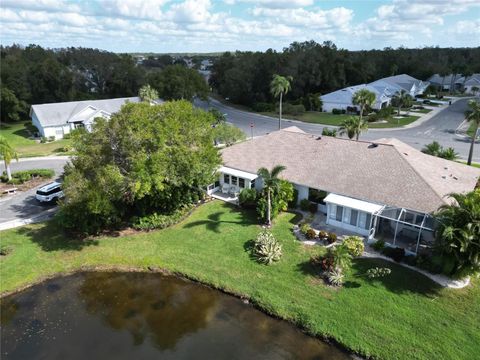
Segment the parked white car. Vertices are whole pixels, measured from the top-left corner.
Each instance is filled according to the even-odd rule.
[[[37,190],[36,195],[36,199],[40,202],[51,202],[56,201],[64,197],[64,195],[63,191],[61,187],[61,183],[56,182],[52,182],[44,186]]]

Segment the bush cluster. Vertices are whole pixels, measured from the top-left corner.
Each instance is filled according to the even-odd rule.
[[[305,236],[307,239],[311,240],[316,238],[317,236],[316,231],[314,229],[310,228],[309,228],[306,233]]]
[[[260,262],[264,264],[269,265],[274,262],[279,261],[282,255],[282,248],[281,244],[277,241],[271,232],[267,230],[262,230],[257,236],[254,243],[253,252],[254,257]]]
[[[275,111],[275,104],[271,103],[261,102],[257,102],[253,104],[252,109],[257,112],[271,112]]]
[[[0,180],[5,183],[16,185],[22,184],[34,178],[52,178],[55,174],[53,170],[49,169],[34,169],[30,170],[20,171],[12,173],[12,178],[9,182],[5,172],[4,171],[1,177],[0,175]]]
[[[133,218],[132,225],[133,229],[139,230],[148,231],[156,229],[163,229],[167,227],[171,226],[181,221],[188,213],[193,207],[193,205],[186,205],[181,208],[177,210],[170,214],[163,214],[153,213],[146,216]]]
[[[362,255],[364,251],[364,243],[362,238],[358,236],[350,236],[346,238],[345,238],[343,242],[343,244],[348,250],[348,251],[352,257],[358,257]]]
[[[335,233],[331,232],[330,231],[327,235],[327,242],[330,244],[332,244],[336,242],[337,240],[337,235]]]
[[[239,205],[244,208],[254,209],[256,207],[258,195],[257,191],[254,189],[242,189],[239,195]]]
[[[394,247],[388,247],[388,246],[383,248],[382,253],[386,256],[392,258],[394,261],[398,262],[400,262],[404,259],[405,255],[405,250],[402,248],[398,247],[392,248]]]
[[[295,115],[299,115],[305,113],[306,110],[304,105],[303,104],[293,105],[295,104],[286,103],[284,104],[283,105],[282,112],[285,114]]]
[[[346,112],[346,110],[345,109],[341,109],[333,108],[332,110],[332,114],[338,115],[343,114],[347,113]]]

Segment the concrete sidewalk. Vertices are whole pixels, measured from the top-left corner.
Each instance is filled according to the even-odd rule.
[[[20,227],[26,225],[45,221],[50,219],[54,216],[55,212],[59,209],[56,207],[51,209],[47,210],[40,214],[29,218],[23,219],[17,219],[1,223],[0,224],[0,231]]]

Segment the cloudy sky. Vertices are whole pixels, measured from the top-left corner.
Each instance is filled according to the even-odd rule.
[[[0,0],[0,42],[4,45],[15,43],[26,45],[33,43],[48,47],[82,46],[99,48],[119,52],[205,52],[231,50],[264,50],[270,48],[280,50],[294,41],[314,40],[320,42],[331,40],[339,47],[350,49],[366,49],[405,46],[409,47],[438,46],[445,47],[480,46],[480,0],[358,0],[343,1],[329,0],[110,0],[102,1],[86,0],[82,1],[64,0]]]

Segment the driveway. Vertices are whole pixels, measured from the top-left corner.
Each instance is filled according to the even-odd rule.
[[[455,131],[464,119],[464,113],[467,108],[468,99],[460,99],[421,124],[409,128],[395,129],[371,129],[361,135],[359,139],[368,140],[375,140],[381,138],[389,138],[394,137],[418,149],[435,140],[445,147],[453,147],[459,153],[461,158],[467,159],[470,144],[469,140],[455,135]],[[214,99],[210,99],[210,103],[199,101],[194,102],[198,106],[204,108],[214,107],[223,113],[227,114],[227,120],[244,131],[248,136],[252,136],[252,129],[249,125],[253,124],[253,136],[263,135],[278,129],[278,119],[244,111],[239,110],[225,105]],[[321,125],[288,120],[284,120],[282,126],[286,127],[294,125],[309,133],[317,134],[321,134],[323,128],[332,126]],[[475,162],[480,162],[480,145],[478,141],[474,151],[473,158]]]
[[[13,220],[26,219],[42,215],[42,214],[56,206],[54,205],[43,205],[37,202],[35,198],[35,193],[38,187],[26,191],[0,197],[0,223],[8,222]],[[11,165],[12,172],[40,168],[45,168],[55,170],[55,180],[58,180],[63,171],[63,167],[68,162],[68,157],[40,157],[38,158],[28,158],[22,159],[18,162],[12,162]],[[5,170],[3,161],[0,166],[0,173]],[[45,183],[52,181],[48,179]]]

